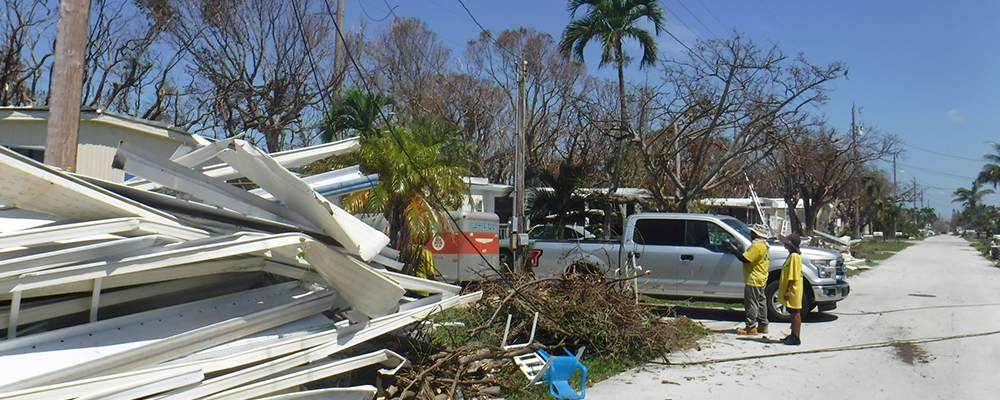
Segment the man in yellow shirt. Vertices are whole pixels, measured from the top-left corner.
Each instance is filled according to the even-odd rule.
[[[791,317],[791,334],[782,340],[787,345],[800,345],[801,316],[802,302],[804,293],[803,289],[802,264],[800,253],[800,237],[794,233],[790,235],[778,238],[789,252],[789,256],[783,266],[778,290],[779,300],[787,309]]]
[[[769,246],[766,241],[766,237],[755,230],[752,230],[753,242],[744,253],[740,253],[734,244],[730,243],[730,250],[738,259],[744,263],[743,268],[745,284],[744,293],[744,303],[746,315],[745,327],[737,330],[737,334],[746,335],[764,334],[769,333],[766,304],[766,299],[764,291],[767,281],[769,266]]]

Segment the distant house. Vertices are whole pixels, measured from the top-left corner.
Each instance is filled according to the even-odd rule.
[[[76,168],[74,172],[113,182],[124,182],[125,172],[111,168],[113,157],[120,141],[125,141],[131,143],[157,155],[168,158],[182,145],[193,147],[198,143],[192,134],[168,124],[97,110],[91,108],[81,110],[80,123],[78,133],[78,152]],[[41,162],[44,158],[49,111],[47,107],[0,107],[0,145],[20,153]]]

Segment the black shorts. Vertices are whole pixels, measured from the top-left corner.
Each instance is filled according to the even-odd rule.
[[[790,315],[796,315],[800,314],[801,310],[802,309],[797,309],[785,307]]]

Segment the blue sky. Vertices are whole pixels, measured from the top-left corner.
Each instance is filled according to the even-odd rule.
[[[844,61],[849,69],[848,78],[831,83],[830,101],[809,112],[826,118],[831,125],[843,131],[849,130],[852,102],[859,107],[858,122],[901,137],[906,154],[896,162],[899,181],[914,181],[926,189],[923,205],[933,207],[947,218],[959,204],[951,202],[955,188],[968,187],[983,165],[982,156],[993,151],[987,141],[1000,141],[1000,35],[1000,2],[968,1],[907,1],[661,0],[667,12],[667,30],[688,46],[700,39],[728,38],[735,29],[761,45],[776,44],[789,56],[801,53],[814,64]],[[423,19],[459,57],[467,41],[476,38],[480,30],[458,0],[347,0],[347,20],[355,29],[363,18],[371,29],[389,23],[374,21],[389,14],[390,5],[395,16]],[[558,38],[570,20],[565,1],[536,0],[465,0],[465,5],[482,26],[494,32],[528,26]],[[657,39],[662,54],[667,57],[680,54],[684,47],[670,36],[662,33]],[[611,69],[598,70],[598,47],[592,45],[585,59],[592,74],[613,79]],[[641,71],[633,64],[625,74],[628,80],[659,79],[655,70]],[[987,197],[987,204],[1000,205],[1000,194]],[[891,164],[882,167],[891,172]]]

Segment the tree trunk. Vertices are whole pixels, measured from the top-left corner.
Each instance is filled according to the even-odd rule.
[[[619,132],[615,139],[615,158],[612,166],[613,170],[608,193],[608,201],[605,206],[604,227],[605,225],[605,238],[611,238],[612,229],[614,205],[610,200],[619,188],[625,143],[627,137],[631,136],[631,131],[627,116],[624,84],[623,57],[620,42],[615,50],[616,56],[616,63],[618,71],[620,111]]]

